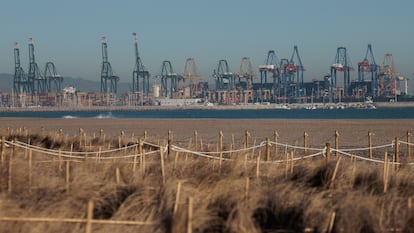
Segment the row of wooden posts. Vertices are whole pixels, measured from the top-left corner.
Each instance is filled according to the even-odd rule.
[[[406,134],[407,144],[407,160],[411,161],[412,156],[411,137],[411,131],[407,130]],[[369,158],[373,160],[373,148],[372,139],[373,133],[368,132],[368,138]],[[79,128],[79,145],[82,146],[82,141],[84,141],[83,146],[87,146],[86,138],[86,134],[82,128]],[[335,140],[334,149],[336,150],[335,155],[336,157],[340,156],[338,151],[339,147],[339,134],[337,129],[334,134]],[[304,154],[307,154],[308,150],[308,136],[307,132],[303,132],[303,146]],[[395,162],[399,162],[399,139],[397,135],[395,138]],[[173,134],[171,130],[168,130],[168,155],[170,155],[173,141]],[[270,139],[268,136],[266,139],[266,155],[265,159],[270,161]],[[194,131],[194,148],[197,152],[199,142],[198,133],[197,131]],[[249,133],[246,129],[244,137],[244,148],[249,148]],[[223,151],[223,134],[221,130],[219,132],[219,143],[218,150]],[[121,131],[120,135],[118,138],[120,148],[122,145],[122,141],[124,137],[124,131]],[[104,140],[106,139],[106,135],[104,134],[104,130],[101,128],[99,132],[99,137]],[[278,133],[275,129],[273,139],[276,144],[278,143]],[[143,140],[147,142],[148,136],[147,130],[144,130]],[[63,130],[59,128],[59,136],[62,137],[63,135]],[[329,149],[332,148],[331,143],[326,143],[326,147]],[[276,156],[278,153],[278,146],[275,146],[274,148]],[[232,146],[234,148],[234,140]],[[26,134],[28,134],[26,129]]]
[[[411,131],[407,130],[406,136],[407,142],[407,161],[411,161],[412,156],[411,135]],[[399,137],[396,135],[394,143],[395,146],[394,151],[395,154],[393,163],[394,162],[398,163],[399,161],[400,148],[399,141]],[[336,130],[334,134],[334,141],[335,157],[338,158],[339,154],[339,132]],[[372,139],[373,133],[368,132],[368,138],[369,158],[373,160],[373,146]],[[270,138],[266,136],[266,160],[270,162],[271,147]],[[303,148],[305,156],[308,152],[308,136],[307,132],[304,132],[303,137]],[[221,130],[219,132],[219,143],[218,148],[220,152],[220,158],[222,158],[223,150],[223,134]],[[168,130],[168,154],[171,154],[172,140],[172,132]],[[245,149],[249,147],[249,132],[245,130],[245,136],[244,147]],[[331,156],[331,151],[332,147],[329,142],[325,144],[327,151],[327,159],[329,160]],[[197,131],[194,131],[194,143],[195,149],[197,152],[198,139],[197,135]],[[278,145],[278,135],[277,131],[274,131],[274,143]],[[278,153],[278,146],[275,146],[274,149],[276,156]]]
[[[411,141],[411,132],[412,131],[408,130],[406,135],[407,141],[407,161],[411,161],[412,154]],[[394,140],[395,147],[395,151],[394,162],[399,162],[400,147],[399,144],[399,138],[395,136],[395,142]],[[167,143],[168,153],[169,157],[172,153],[172,143],[173,145],[172,131],[168,130],[168,136]],[[368,136],[369,158],[373,160],[373,154],[372,133],[368,131]],[[334,147],[335,151],[335,156],[338,157],[339,155],[339,134],[336,130],[334,135],[335,139]],[[265,159],[270,162],[271,145],[269,136],[266,139],[266,155]],[[221,130],[219,132],[219,142],[218,149],[220,152],[220,160],[223,155],[223,134]],[[303,148],[305,156],[308,152],[308,134],[304,131],[303,138]],[[3,162],[5,150],[5,138],[6,137],[2,136],[1,151],[1,157]],[[245,133],[244,148],[249,148],[249,133],[246,129]],[[198,148],[198,135],[197,131],[194,131],[194,145],[196,152]],[[326,143],[327,155],[328,159],[330,159],[331,153],[331,148],[332,148],[330,143]],[[275,144],[278,144],[278,135],[277,131],[274,131],[274,140]],[[81,143],[82,139],[82,135],[84,135],[83,131],[80,127],[79,132],[79,142]],[[140,155],[142,151],[142,142],[140,137],[139,139]],[[147,132],[145,129],[144,133],[144,137],[142,140],[147,141]],[[279,147],[275,145],[274,152],[277,156]],[[100,132],[100,136],[103,136],[103,131],[101,128]],[[121,146],[121,136],[118,141],[120,141],[119,146]],[[60,128],[60,134],[62,134],[62,130]],[[85,144],[86,146],[86,139]]]

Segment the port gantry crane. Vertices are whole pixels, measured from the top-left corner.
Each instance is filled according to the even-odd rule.
[[[273,99],[277,98],[276,97],[276,93],[277,93],[280,86],[279,80],[280,78],[280,72],[278,64],[278,59],[276,54],[274,50],[269,50],[267,54],[267,56],[263,65],[259,65],[260,77],[260,97],[263,101],[263,89],[268,90],[272,90],[273,94]],[[272,74],[272,82],[268,82],[267,78],[267,74],[268,72]],[[270,84],[271,86],[268,85]]]
[[[148,96],[149,92],[149,80],[150,74],[143,64],[139,55],[137,34],[134,31],[133,35],[135,52],[135,58],[136,60],[134,69],[133,74],[133,84],[132,91],[133,93],[142,92],[143,97],[144,96]],[[140,85],[140,81],[141,83],[143,85]]]
[[[286,58],[282,58],[280,61],[279,67],[280,75],[280,81],[278,85],[279,86],[278,91],[278,99],[286,101],[291,95],[292,97],[292,92],[290,89],[291,85],[292,87],[293,79],[293,74],[290,69],[290,61]]]
[[[198,74],[197,70],[196,65],[194,58],[187,58],[184,63],[183,73],[181,74],[181,78],[182,77],[189,80],[189,82],[190,94],[189,92],[190,97],[196,97],[200,94],[199,91],[198,80],[202,77]]]
[[[62,91],[62,89],[61,85],[63,81],[63,77],[59,74],[58,73],[56,68],[53,62],[47,62],[45,66],[44,76],[48,83],[47,88],[48,86],[48,90],[46,90],[50,93],[51,92],[58,93]]]
[[[344,93],[345,97],[350,95],[349,91],[350,81],[350,71],[353,71],[354,69],[352,66],[351,62],[348,55],[347,50],[345,47],[338,47],[334,62],[331,66],[330,71],[330,85],[332,88],[330,88],[329,99],[331,103],[333,101],[333,88],[337,91],[340,91],[338,90],[337,79],[337,72],[343,72],[343,83],[344,81],[343,88]],[[341,95],[341,92],[336,94]]]
[[[380,68],[380,70],[378,78],[378,93],[379,95],[389,97],[396,98],[397,94],[397,82],[399,78],[399,74],[397,72],[394,60],[393,55],[389,53],[386,53],[383,58]]]
[[[112,69],[110,62],[108,61],[107,40],[107,39],[104,35],[101,39],[102,55],[101,79],[101,94],[103,94],[107,101],[107,104],[109,104],[109,99],[111,99],[115,97],[117,92],[117,84],[120,79],[119,77],[114,75]]]
[[[237,92],[235,89],[235,75],[230,71],[227,60],[223,59],[221,59],[218,63],[217,67],[213,72],[213,77],[215,81],[215,90],[213,93],[214,97],[214,101],[218,101],[218,103],[223,104],[229,104],[230,102],[235,103],[237,102]]]
[[[234,74],[230,71],[227,60],[223,59],[221,61],[220,59],[216,70],[214,70],[213,76],[215,80],[216,89],[219,90],[232,90],[236,87],[235,86]]]
[[[28,82],[27,77],[22,67],[21,68],[20,57],[20,53],[19,46],[18,42],[14,42],[14,51],[15,67],[14,72],[13,89],[15,94],[19,97],[23,94],[28,92]]]
[[[296,74],[296,97],[300,97],[304,95],[303,90],[302,92],[303,84],[303,77],[305,69],[302,62],[301,58],[299,54],[298,48],[295,44],[294,48],[293,53],[290,60],[288,70],[291,73]]]
[[[371,84],[371,89],[367,94],[373,96],[371,97],[377,96],[377,85],[379,70],[379,65],[376,64],[371,44],[368,44],[368,46],[365,54],[365,58],[360,62],[358,62],[358,82],[361,84],[365,82],[365,78],[366,76],[370,76]]]
[[[252,66],[251,59],[248,57],[242,57],[241,59],[238,73],[236,75],[237,78],[236,83],[236,88],[241,94],[242,95],[238,95],[244,99],[239,101],[246,103],[250,100],[252,96],[253,80],[256,76],[253,71]]]
[[[236,83],[236,88],[240,88],[246,90],[252,90],[253,80],[256,76],[253,71],[252,66],[251,59],[248,57],[242,57],[240,62],[239,69],[239,70],[236,76],[238,79]]]
[[[161,95],[165,97],[167,97],[174,98],[174,94],[179,90],[180,86],[180,82],[182,82],[183,78],[173,71],[173,68],[171,62],[167,60],[166,60],[162,62],[161,75]],[[168,80],[170,84],[168,88]]]
[[[47,79],[43,76],[35,60],[34,47],[34,42],[33,38],[29,38],[28,42],[29,52],[29,68],[27,76],[28,84],[28,92],[33,95],[36,94],[43,93],[47,93],[48,87]]]

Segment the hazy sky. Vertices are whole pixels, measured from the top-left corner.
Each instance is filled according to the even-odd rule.
[[[336,53],[336,49],[341,46],[346,47],[352,64],[357,70],[357,63],[364,58],[368,43],[372,44],[377,64],[381,64],[384,54],[389,53],[393,54],[398,72],[413,80],[410,86],[414,86],[413,67],[414,47],[414,1],[410,0],[341,0],[303,0],[289,1],[267,0],[237,0],[233,1],[217,0],[200,1],[194,0],[173,0],[169,1],[151,0],[67,0],[3,0],[0,4],[0,73],[14,73],[13,42],[19,42],[23,68],[27,73],[28,65],[28,54],[27,41],[30,36],[35,39],[35,51],[37,64],[43,69],[46,62],[53,61],[62,76],[80,77],[91,80],[100,81],[101,49],[100,36],[107,36],[109,59],[116,75],[120,77],[122,82],[132,82],[132,71],[135,63],[132,32],[137,32],[139,39],[139,51],[144,64],[153,76],[160,74],[162,60],[170,60],[176,72],[181,74],[185,58],[191,57],[195,59],[200,74],[204,76],[206,81],[212,82],[211,74],[216,67],[220,59],[227,59],[233,72],[237,72],[241,58],[246,56],[251,58],[253,65],[258,75],[258,66],[264,62],[268,50],[275,50],[279,59],[291,57],[294,45],[298,46],[300,55],[306,69],[305,80],[319,79],[328,72]],[[358,73],[354,71],[351,75],[351,79],[356,79]]]

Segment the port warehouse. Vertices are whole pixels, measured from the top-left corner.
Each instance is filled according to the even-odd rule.
[[[265,61],[256,68],[252,67],[252,63],[249,57],[242,57],[238,69],[233,72],[228,65],[227,60],[219,60],[217,66],[213,68],[211,77],[201,77],[198,73],[195,58],[185,58],[183,71],[179,73],[175,72],[171,61],[163,61],[161,70],[151,75],[144,65],[138,51],[137,36],[134,32],[135,66],[132,71],[130,92],[122,93],[117,93],[117,85],[120,79],[113,71],[108,57],[108,45],[106,37],[101,37],[102,55],[100,86],[100,92],[86,92],[78,91],[76,86],[62,87],[63,76],[59,74],[53,62],[47,62],[44,70],[40,70],[35,58],[34,40],[29,37],[29,70],[25,73],[20,62],[20,51],[19,44],[15,42],[14,51],[15,69],[13,81],[13,91],[9,93],[1,93],[1,106],[97,106],[120,105],[124,106],[157,105],[208,103],[227,105],[255,103],[299,103],[322,102],[355,102],[364,101],[368,98],[377,101],[396,101],[413,100],[407,93],[407,79],[398,73],[395,67],[393,55],[388,53],[384,55],[380,65],[375,62],[372,46],[368,45],[365,55],[358,64],[356,70],[352,65],[345,47],[338,47],[335,58],[330,67],[330,73],[324,75],[318,80],[304,81],[306,70],[301,59],[298,46],[294,46],[292,55],[288,58],[279,58],[274,50],[269,50],[265,56]],[[352,72],[357,73],[357,78],[352,81],[350,77]],[[153,84],[156,77],[160,84]]]

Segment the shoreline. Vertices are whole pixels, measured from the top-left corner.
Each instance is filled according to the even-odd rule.
[[[313,109],[342,108],[368,108],[372,107],[379,108],[414,108],[414,102],[377,102],[373,103],[353,102],[351,103],[321,103],[279,104],[253,104],[231,105],[212,105],[214,106],[203,105],[162,106],[102,106],[80,107],[12,107],[14,108],[6,107],[0,107],[0,112],[73,112],[83,112],[114,111],[145,111],[168,110],[189,110],[193,109],[210,110],[245,110],[268,109],[303,109],[313,107]]]

